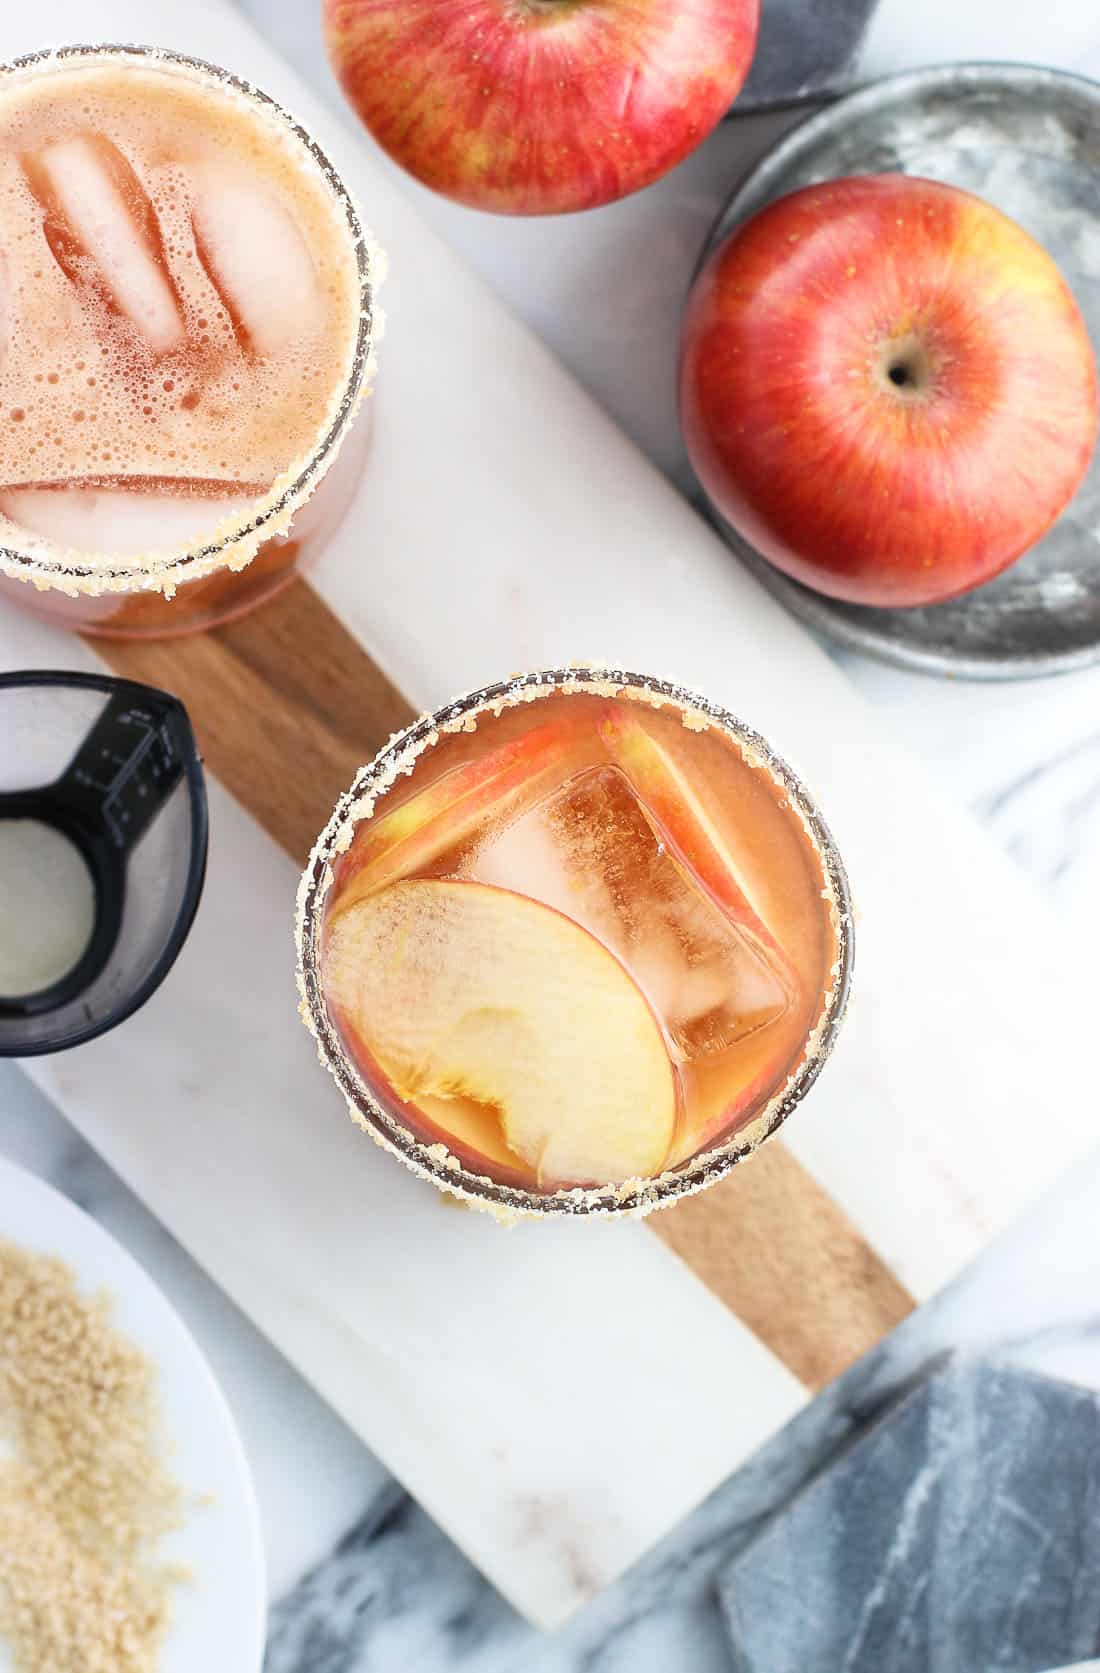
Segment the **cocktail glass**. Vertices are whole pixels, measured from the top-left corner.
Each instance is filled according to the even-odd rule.
[[[244,499],[241,511],[225,516],[211,537],[166,550],[85,553],[35,541],[20,541],[15,525],[5,524],[0,545],[0,593],[37,615],[91,635],[130,639],[179,636],[234,619],[276,595],[321,552],[348,510],[358,484],[369,440],[369,423],[359,411],[373,372],[377,314],[374,297],[382,259],[363,226],[354,201],[330,160],[304,127],[267,94],[225,70],[184,54],[151,47],[74,45],[24,56],[0,70],[0,104],[9,88],[80,67],[132,68],[188,78],[220,98],[246,101],[282,139],[288,136],[332,200],[335,216],[346,236],[346,257],[356,276],[359,304],[353,339],[348,341],[347,376],[334,394],[312,448],[262,494]]]
[[[357,777],[320,836],[300,884],[297,936],[302,1013],[355,1121],[423,1178],[499,1216],[646,1213],[713,1184],[778,1130],[810,1088],[829,1054],[846,1005],[853,958],[852,912],[844,866],[819,810],[793,771],[759,735],[716,704],[670,683],[614,668],[570,667],[518,677],[466,695],[399,733]]]

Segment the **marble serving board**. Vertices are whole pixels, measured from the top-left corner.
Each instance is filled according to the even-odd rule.
[[[217,60],[265,85],[307,121],[357,190],[392,264],[372,459],[358,506],[314,580],[318,593],[416,705],[431,706],[512,669],[574,658],[617,661],[699,687],[767,732],[820,798],[847,858],[861,910],[855,1002],[834,1061],[786,1132],[785,1146],[814,1189],[854,1228],[861,1249],[917,1301],[941,1286],[1091,1143],[1093,1122],[1070,1043],[1090,1037],[1084,955],[1063,941],[1022,878],[881,734],[870,711],[816,645],[741,569],[680,497],[418,218],[405,185],[349,125],[341,130],[223,0],[96,3],[44,0],[33,16],[0,22],[5,54],[69,38],[148,38]],[[351,1129],[295,1015],[289,928],[297,869],[256,821],[214,780],[208,891],[187,949],[159,994],[126,1028],[70,1055],[28,1065],[34,1077],[245,1309],[383,1457],[502,1590],[535,1621],[555,1623],[605,1585],[807,1401],[813,1377],[738,1317],[721,1282],[690,1268],[644,1225],[525,1226],[512,1233],[447,1205]],[[0,666],[94,665],[94,652],[5,608],[0,614]],[[283,766],[299,781],[312,771],[306,742]],[[718,1189],[746,1192],[761,1160]],[[737,1242],[736,1196],[730,1195],[725,1240]],[[857,1292],[866,1276],[856,1259],[846,1281]]]

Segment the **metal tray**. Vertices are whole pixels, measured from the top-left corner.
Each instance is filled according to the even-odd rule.
[[[1064,73],[1025,66],[969,63],[916,71],[879,82],[812,117],[781,141],[739,185],[712,229],[702,260],[735,225],[774,199],[804,185],[849,174],[899,171],[944,181],[974,191],[1014,218],[1052,254],[1071,286],[1088,324],[1095,351],[1100,348],[1100,84]],[[710,508],[727,541],[768,588],[808,624],[842,643],[912,669],[982,679],[1020,678],[1078,669],[1100,659],[1100,448],[1082,487],[1055,527],[1005,573],[968,595],[937,606],[910,609],[874,609],[826,599],[780,574]]]

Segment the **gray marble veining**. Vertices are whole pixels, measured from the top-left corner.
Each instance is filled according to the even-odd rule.
[[[1100,1644],[1096,1580],[1100,1572],[1096,1455],[1100,1410],[1096,1394],[1009,1368],[957,1367],[905,1397],[905,1386],[884,1387],[890,1355],[881,1354],[857,1368],[707,1502],[637,1568],[555,1636],[539,1636],[512,1613],[414,1503],[396,1487],[385,1488],[339,1545],[274,1611],[266,1673],[512,1673],[754,1673],[1037,1673],[1060,1656],[1088,1654]],[[888,1658],[893,1623],[907,1622],[894,1660]],[[819,1476],[824,1461],[840,1454],[840,1465]]]
[[[1100,847],[1100,731],[1054,752],[1049,759],[1031,764],[982,800],[979,811],[1005,850],[1036,878],[1057,901],[1069,904],[1072,891],[1080,911]]]
[[[720,1579],[719,1588],[737,1673],[975,1673],[975,1669],[1032,1673],[1100,1650],[1100,1403],[1095,1394],[1014,1368],[986,1364],[949,1368],[918,1387],[840,1456]]]
[[[670,1673],[732,1673],[737,1666],[720,1600],[722,1577],[740,1559],[751,1564],[757,1538],[770,1539],[773,1514],[795,1501],[827,1463],[868,1430],[873,1435],[921,1373],[942,1366],[959,1317],[985,1313],[1001,1273],[1026,1260],[1055,1214],[1052,1204],[1047,1223],[1040,1219],[972,1279],[961,1281],[818,1399],[630,1573],[554,1636],[542,1636],[520,1621],[414,1503],[396,1487],[384,1488],[334,1550],[274,1608],[267,1673],[450,1673]],[[1018,1342],[1002,1351],[1003,1362],[1027,1366],[1026,1387],[1036,1387],[1035,1368],[1100,1385],[1100,1325],[1072,1324]],[[1098,1423],[1096,1395],[1056,1385],[1061,1403]],[[806,1653],[797,1673],[837,1673],[841,1663]],[[1040,1673],[1041,1660],[988,1663],[1012,1673]],[[1051,1284],[1059,1284],[1068,1248],[1061,1254],[1051,1239]],[[1051,1513],[1056,1527],[1076,1528],[1083,1517],[1079,1506],[1071,1514]],[[749,1662],[750,1673],[786,1673],[785,1663]],[[1058,1448],[1070,1434],[1064,1422],[1043,1434]],[[1004,1319],[990,1318],[989,1340],[1004,1337]],[[869,1661],[853,1665],[852,1673],[888,1673]],[[991,1401],[987,1424],[1001,1423],[1004,1409]],[[985,1663],[970,1662],[964,1673],[986,1673]],[[1096,1193],[1100,1162],[1085,1191]],[[816,1573],[817,1545],[810,1547],[809,1568]],[[903,1673],[926,1673],[915,1661]],[[941,1673],[963,1673],[948,1661]],[[1005,1491],[1021,1493],[1013,1477]]]

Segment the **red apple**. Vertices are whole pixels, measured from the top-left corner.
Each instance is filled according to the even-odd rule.
[[[779,569],[816,590],[856,603],[883,606],[923,605],[961,594],[996,575],[1037,541],[1070,501],[1086,470],[1097,434],[1097,376],[1087,332],[1071,293],[1049,255],[1016,224],[974,195],[927,180],[883,174],[835,181],[796,192],[768,206],[731,234],[707,264],[691,292],[682,332],[681,409],[685,438],[696,473],[718,511]]]
[[[329,58],[348,98],[374,137],[394,159],[431,188],[473,207],[511,214],[545,214],[589,208],[615,200],[656,180],[688,155],[713,128],[739,92],[753,57],[760,0],[322,0]]]

